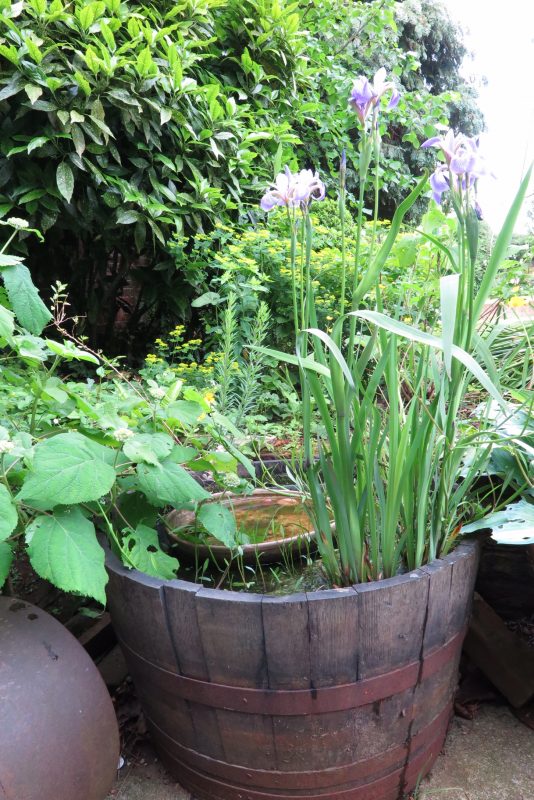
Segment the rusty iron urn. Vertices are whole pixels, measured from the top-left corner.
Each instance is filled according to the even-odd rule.
[[[115,777],[119,754],[119,735],[114,709],[104,682],[88,654],[63,625],[37,607],[13,598],[0,596],[0,800],[104,800]]]

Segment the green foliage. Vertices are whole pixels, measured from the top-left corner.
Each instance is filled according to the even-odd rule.
[[[116,313],[115,297],[132,271],[145,290],[133,324],[156,302],[167,303],[174,314],[185,312],[186,300],[181,290],[188,276],[175,276],[164,245],[171,231],[200,230],[247,200],[253,184],[269,181],[276,148],[296,141],[288,119],[301,79],[305,77],[304,42],[295,3],[249,2],[247,15],[238,0],[205,0],[177,5],[167,0],[154,6],[113,0],[15,4],[2,0],[0,22],[0,212],[6,214],[16,208],[44,231],[54,231],[46,240],[51,260],[43,265],[38,253],[32,252],[32,264],[49,284],[52,278],[71,276],[76,261],[71,288],[77,309],[88,312],[88,329],[94,336],[97,324],[107,326],[108,335]],[[148,259],[147,267],[157,267],[158,288],[146,270],[133,266],[141,253]]]
[[[230,509],[221,503],[206,503],[201,508],[197,516],[197,520],[210,535],[214,536],[228,547],[234,547],[236,542],[236,520]]]
[[[104,588],[107,581],[107,576],[104,565],[104,552],[97,540],[94,525],[82,512],[81,508],[76,507],[57,510],[53,514],[36,516],[27,526],[25,534],[30,561],[36,572],[43,578],[65,591],[76,592],[93,597],[104,605],[106,600]]]
[[[202,277],[185,250],[179,271],[169,254],[171,233],[179,233],[173,249],[183,249],[189,235],[250,214],[261,188],[282,165],[294,158],[325,170],[336,165],[341,147],[354,154],[354,130],[346,130],[346,96],[357,73],[371,74],[385,63],[405,91],[389,132],[384,131],[384,157],[379,171],[388,213],[429,156],[412,149],[448,121],[453,71],[447,63],[447,92],[440,94],[437,78],[428,89],[429,60],[423,51],[438,34],[456,52],[460,47],[455,30],[442,24],[437,11],[427,14],[423,45],[406,47],[406,20],[418,16],[411,0],[345,4],[342,0],[314,0],[311,4],[295,0],[200,0],[177,5],[167,0],[150,6],[126,0],[85,0],[17,3],[0,0],[0,214],[20,213],[48,234],[43,248],[27,242],[29,268],[42,287],[57,279],[69,282],[74,314],[82,314],[92,343],[111,342],[118,310],[125,311],[130,332],[161,330],[162,319],[189,318],[191,303]],[[357,175],[349,172],[349,190],[357,189]],[[134,285],[133,297],[120,297],[127,284]],[[127,347],[138,349],[131,332]]]
[[[108,449],[80,434],[73,432],[58,435],[40,442],[34,449],[32,466],[17,499],[25,501],[41,510],[53,509],[56,505],[68,505],[96,501],[109,492],[115,480],[115,470],[113,466],[113,454]]]
[[[391,117],[381,123],[383,145],[378,177],[381,189],[380,214],[390,218],[415,179],[432,162],[432,155],[418,149],[422,141],[438,133],[437,126],[451,124],[470,134],[481,131],[483,122],[476,105],[476,92],[460,76],[459,69],[465,50],[460,32],[451,22],[443,5],[429,0],[377,0],[347,4],[341,0],[318,0],[309,6],[303,18],[309,32],[308,47],[310,63],[315,65],[315,79],[302,107],[303,119],[296,118],[296,127],[303,144],[296,152],[299,164],[311,162],[326,174],[337,174],[340,149],[346,149],[349,162],[357,163],[356,119],[347,129],[347,112],[344,98],[348,97],[353,79],[360,73],[370,77],[384,65],[401,89],[401,100]],[[355,194],[359,181],[357,168],[348,168],[347,189]],[[425,207],[421,201],[414,207],[413,216],[418,216]]]
[[[128,559],[135,568],[149,575],[160,578],[169,579],[174,579],[179,565],[177,560],[161,550],[158,539],[157,532],[153,529],[140,523],[134,531],[125,535],[123,542],[128,554]]]
[[[231,443],[225,452],[224,428],[232,424],[221,415],[211,416],[209,403],[198,391],[183,389],[178,379],[166,390],[151,381],[146,385],[131,382],[107,361],[103,362],[115,378],[100,384],[89,378],[85,383],[57,377],[57,370],[76,360],[99,365],[101,360],[78,339],[55,342],[30,333],[20,325],[27,311],[23,304],[15,315],[0,305],[4,326],[0,360],[0,502],[0,586],[7,579],[17,544],[25,543],[30,562],[39,575],[65,591],[81,593],[104,603],[107,575],[104,566],[104,552],[97,538],[95,526],[107,533],[112,547],[128,567],[138,567],[153,575],[173,577],[179,563],[161,550],[155,525],[158,515],[167,506],[196,509],[211,495],[193,478],[193,471],[208,471],[221,486],[231,481],[235,490],[246,490],[247,484],[237,476],[238,460],[248,462]],[[53,319],[57,330],[64,334],[58,320]],[[28,276],[33,294],[39,296]],[[101,376],[107,371],[98,365]]]
[[[291,289],[292,275],[287,239],[289,231],[285,210],[271,212],[268,222],[242,232],[217,229],[209,236],[197,237],[191,257],[206,276],[213,276],[206,285],[207,291],[202,295],[207,345],[217,352],[221,328],[218,321],[221,316],[221,305],[227,292],[233,293],[241,326],[238,336],[237,350],[241,352],[253,340],[254,316],[262,301],[267,303],[270,310],[268,345],[290,350],[293,334]],[[439,308],[439,280],[449,269],[445,256],[434,247],[428,236],[440,236],[444,244],[451,244],[455,222],[433,204],[421,221],[421,227],[404,226],[395,240],[381,271],[379,288],[384,304],[395,308],[399,316],[420,319],[429,325],[435,319]],[[311,275],[318,326],[326,330],[331,329],[339,311],[343,269],[341,232],[337,203],[332,199],[313,205],[311,212],[313,227]],[[362,230],[360,265],[366,265],[373,241],[373,224],[367,223]],[[354,252],[357,226],[347,212],[346,218],[345,245],[347,252]],[[379,222],[373,244],[381,245],[387,237],[390,229],[389,223]],[[354,275],[355,262],[351,258],[346,265],[346,298],[348,302]],[[301,230],[297,237],[297,264],[304,256]],[[372,286],[367,295],[367,303],[376,300],[376,286]],[[361,266],[358,275],[366,269]]]

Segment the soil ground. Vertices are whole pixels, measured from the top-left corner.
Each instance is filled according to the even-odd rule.
[[[504,704],[487,704],[480,706],[472,721],[454,717],[444,748],[429,777],[422,782],[417,800],[534,800],[534,731],[522,724]],[[194,800],[161,766],[147,738],[143,736],[132,748],[130,754],[125,753],[126,762],[120,771],[108,800]]]

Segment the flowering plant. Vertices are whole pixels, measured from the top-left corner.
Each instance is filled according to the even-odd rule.
[[[297,355],[265,351],[300,368],[304,446],[303,467],[312,502],[319,549],[325,570],[336,585],[390,577],[403,568],[412,569],[447,552],[453,547],[465,517],[470,490],[488,460],[496,434],[483,418],[477,426],[459,418],[469,382],[476,380],[497,404],[506,407],[499,389],[499,376],[477,331],[477,323],[507,249],[531,173],[525,177],[495,245],[479,287],[475,283],[477,236],[476,180],[486,172],[475,140],[450,131],[444,139],[430,139],[425,146],[439,145],[445,157],[430,181],[436,202],[449,190],[457,222],[457,247],[453,249],[431,234],[425,235],[441,253],[445,267],[440,277],[441,317],[433,332],[417,328],[385,312],[380,289],[380,275],[404,216],[427,185],[426,175],[395,213],[388,236],[376,250],[371,245],[365,264],[361,263],[360,237],[356,237],[354,275],[350,301],[345,308],[345,291],[341,292],[338,317],[330,335],[316,326],[313,285],[305,280],[295,318]],[[364,196],[373,159],[375,170],[374,225],[377,221],[377,169],[380,153],[379,115],[381,97],[391,89],[390,109],[399,101],[393,86],[385,81],[385,71],[379,71],[371,84],[363,77],[356,79],[348,102],[358,115],[361,129],[359,169],[360,185],[358,219],[361,230]],[[311,192],[299,205],[287,203],[288,213],[297,216],[309,244],[312,234],[309,211]],[[344,180],[345,162],[341,157],[339,213],[343,224],[345,211]],[[374,290],[374,309],[365,308],[370,288]],[[316,434],[311,431],[315,413],[321,421]],[[309,275],[309,246],[302,271]],[[292,245],[291,269],[297,272]],[[469,465],[464,464],[464,455],[470,451]]]
[[[112,547],[125,565],[159,577],[174,578],[179,562],[160,548],[157,529],[159,511],[167,506],[195,510],[205,530],[230,538],[236,521],[224,506],[206,502],[211,496],[193,476],[196,471],[209,472],[219,487],[245,491],[248,483],[237,476],[238,462],[254,476],[252,464],[222,435],[221,414],[216,420],[212,394],[186,386],[178,379],[164,387],[150,379],[145,383],[130,380],[100,354],[92,351],[65,330],[67,302],[63,285],[56,288],[53,316],[41,300],[21,259],[6,253],[12,234],[0,255],[4,280],[14,311],[0,303],[1,384],[0,389],[0,588],[8,577],[15,554],[24,549],[37,573],[63,590],[87,595],[105,604],[106,574],[103,550],[97,538],[96,527],[106,534]],[[97,368],[97,376],[110,371],[112,378],[99,382],[89,377],[85,382],[59,377],[73,361],[85,361]],[[52,317],[55,329],[64,339],[45,338],[42,331]],[[14,233],[27,228],[18,220],[10,220]]]

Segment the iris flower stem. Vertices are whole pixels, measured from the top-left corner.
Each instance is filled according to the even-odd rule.
[[[340,309],[340,317],[343,317],[345,313],[346,293],[346,204],[346,189],[345,184],[346,172],[346,168],[342,161],[340,168],[339,195],[339,211],[341,244],[341,265],[342,263],[341,278]],[[339,335],[338,346],[341,346],[343,337],[343,326],[339,326]]]
[[[293,314],[294,320],[294,328],[295,338],[297,337],[299,332],[298,311],[297,295],[296,276],[296,247],[297,241],[296,222],[294,212],[292,215],[288,206],[287,211],[290,228],[290,266],[292,277]]]
[[[357,310],[358,300],[356,290],[357,290],[360,261],[361,244],[363,223],[364,199],[365,191],[367,184],[368,171],[370,158],[370,144],[368,136],[366,134],[362,136],[362,149],[360,158],[359,173],[359,191],[356,240],[355,245],[353,281],[351,299],[351,311]],[[350,324],[348,352],[348,360],[349,368],[352,367],[354,360],[354,344],[356,328],[356,317],[351,317]]]

